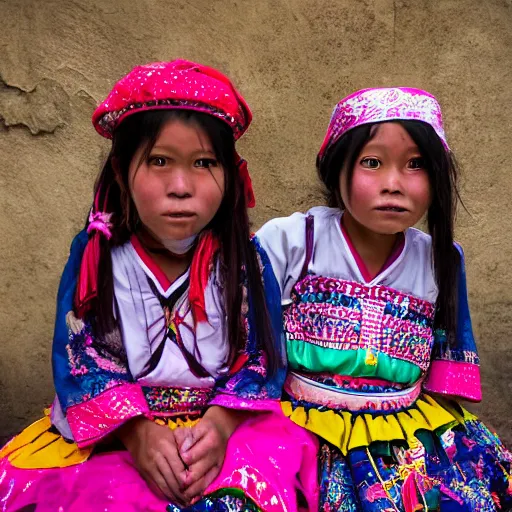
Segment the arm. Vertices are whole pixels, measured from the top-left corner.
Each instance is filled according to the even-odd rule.
[[[62,276],[57,297],[57,310],[53,344],[52,360],[54,381],[59,405],[55,410],[54,424],[59,428],[66,420],[73,438],[79,447],[84,447],[102,439],[134,416],[149,415],[148,406],[141,388],[133,379],[128,368],[125,354],[119,333],[113,333],[112,338],[107,340],[96,339],[91,322],[78,320],[73,316],[74,296],[82,257],[88,238],[84,230],[76,236],[72,244],[69,258]]]
[[[458,279],[457,335],[454,346],[448,346],[445,334],[439,331],[435,333],[435,338],[432,361],[427,379],[424,385],[426,391],[456,398],[460,398],[476,402],[481,401],[481,389],[479,359],[473,332],[468,302],[464,259],[464,255],[461,246],[455,245],[460,253],[460,265]]]

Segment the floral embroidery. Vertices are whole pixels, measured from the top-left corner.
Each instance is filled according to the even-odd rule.
[[[120,384],[131,380],[126,364],[121,358],[125,350],[120,352],[115,349],[119,347],[119,341],[115,339],[115,334],[112,334],[108,340],[98,340],[94,336],[90,322],[84,322],[81,330],[76,332],[69,328],[69,342],[65,347],[68,358],[69,370],[71,377],[80,380],[79,392],[69,394],[67,402],[68,407],[96,397],[105,391]],[[113,347],[110,351],[108,347]]]

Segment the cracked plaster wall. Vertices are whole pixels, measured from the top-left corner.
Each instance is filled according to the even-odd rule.
[[[0,232],[3,238],[0,247],[0,437],[8,436],[39,416],[53,396],[50,353],[55,296],[60,273],[73,235],[81,228],[91,200],[92,184],[108,145],[90,127],[90,114],[114,81],[136,64],[181,56],[219,67],[234,79],[253,108],[256,120],[240,146],[250,165],[259,204],[252,215],[256,227],[269,218],[304,209],[321,201],[314,171],[315,156],[335,101],[358,88],[383,85],[407,85],[425,88],[437,95],[443,106],[449,140],[463,167],[462,197],[469,212],[460,211],[456,236],[466,249],[471,307],[482,358],[484,382],[484,404],[476,408],[507,440],[512,441],[510,336],[512,329],[512,295],[510,194],[512,187],[509,159],[512,122],[510,118],[512,53],[512,6],[510,0],[358,0],[258,0],[172,0],[113,1],[87,0],[0,0]]]

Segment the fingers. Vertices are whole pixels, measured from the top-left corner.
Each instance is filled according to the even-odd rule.
[[[194,501],[194,498],[201,496],[208,487],[215,479],[218,475],[220,471],[220,467],[215,465],[201,478],[188,487],[184,493],[185,498],[189,501],[191,500]]]
[[[180,457],[173,433],[167,429],[157,426],[158,430],[153,433],[159,436],[153,440],[153,444],[149,452],[149,458],[144,460],[143,466],[146,474],[147,472],[163,494],[173,501],[179,504],[183,504],[185,499],[181,490],[185,487],[186,469],[184,464]]]
[[[67,313],[66,318],[66,323],[69,329],[75,334],[76,334],[80,333],[84,326],[84,325],[83,321],[75,316],[73,311],[71,311]]]
[[[187,458],[188,470],[185,482],[186,489],[184,492],[185,496],[190,498],[192,493],[203,491],[219,473],[223,463],[225,454],[225,447],[215,443],[214,435],[209,435],[197,442],[184,456],[190,456]]]
[[[184,504],[186,499],[180,490],[182,486],[181,486],[176,477],[173,470],[168,461],[164,456],[159,456],[155,458],[155,463],[156,471],[152,471],[152,476],[162,493],[169,499],[175,503],[180,504]]]
[[[167,468],[171,471],[174,478],[177,484],[178,492],[186,486],[187,468],[184,463],[181,459],[179,453],[176,448],[172,453],[167,452],[163,452],[162,455],[164,456],[167,463]]]
[[[186,439],[180,450],[180,455],[184,463],[189,467],[201,460],[217,451],[221,443],[216,432],[213,430],[208,430],[202,433],[200,432],[190,433],[193,435]],[[188,439],[192,439],[192,444],[190,448],[185,450]]]
[[[195,442],[195,439],[193,431],[191,428],[184,427],[180,427],[173,431],[178,449],[180,453],[180,455],[188,450],[192,447]]]
[[[192,428],[189,436],[184,442],[180,451],[180,455],[183,461],[188,467],[185,483],[187,488],[204,478],[206,474],[216,467],[218,471],[222,465],[225,454],[226,444],[222,439],[217,429],[213,427],[210,422],[205,421]],[[185,450],[188,441],[193,443],[189,450]]]
[[[163,499],[167,499],[173,502],[177,502],[178,501],[164,479],[160,472],[154,470],[151,472],[141,471],[141,474],[151,489],[153,493]]]
[[[185,485],[187,489],[196,482],[205,477],[211,470],[215,468],[219,471],[222,465],[223,459],[218,453],[210,453],[209,455],[204,457],[190,466],[186,476]]]

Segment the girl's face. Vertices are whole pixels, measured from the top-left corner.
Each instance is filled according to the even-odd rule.
[[[423,159],[417,146],[404,128],[399,123],[387,122],[375,126],[374,135],[363,148],[356,160],[353,172],[351,191],[347,190],[346,168],[341,171],[339,182],[341,197],[345,206],[345,214],[349,215],[360,225],[377,234],[396,234],[416,224],[426,213],[431,202],[431,189],[427,171],[424,167]]]
[[[212,220],[221,204],[224,192],[224,170],[217,160],[211,142],[203,130],[193,123],[187,123],[180,120],[171,120],[163,127],[147,160],[139,163],[144,150],[143,146],[136,152],[129,166],[128,181],[131,195],[143,226],[159,241],[171,240],[182,240],[197,234]]]

